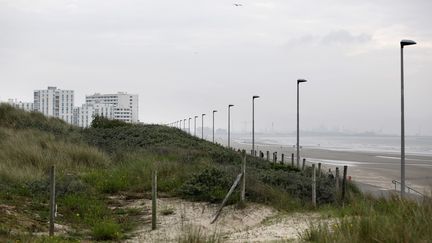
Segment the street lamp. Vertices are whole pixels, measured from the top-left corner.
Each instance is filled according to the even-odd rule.
[[[203,120],[205,115],[207,115],[203,113],[202,116],[202,139],[204,139],[203,136],[204,122]]]
[[[184,119],[183,122],[183,130],[186,131],[186,129],[184,128],[186,128],[185,124],[186,126],[186,120],[188,119]]]
[[[229,104],[228,107],[228,148],[230,148],[230,108],[234,106],[235,105]]]
[[[181,121],[183,120],[179,120],[179,128],[181,131]]]
[[[405,128],[404,107],[404,73],[403,54],[403,50],[404,46],[413,45],[417,44],[415,43],[417,42],[410,40],[401,40],[400,44],[401,48],[401,198],[403,198],[405,194]]]
[[[297,82],[297,141],[296,145],[297,149],[297,158],[296,156],[297,168],[301,167],[300,166],[300,158],[299,141],[299,84],[305,82],[307,82],[307,80],[303,79],[298,79]]]
[[[213,110],[213,140],[212,138],[213,142],[214,144],[214,116],[217,111],[218,110]]]
[[[196,136],[196,118],[198,118],[198,116],[194,116],[194,136]]]
[[[257,98],[259,98],[259,96],[255,95],[252,98],[252,156],[255,156],[255,145],[254,140],[255,142],[254,137],[254,100]]]
[[[188,118],[188,125],[189,135],[191,133],[190,126],[190,124],[191,118]]]

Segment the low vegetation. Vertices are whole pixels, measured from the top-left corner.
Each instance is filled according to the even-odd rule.
[[[383,198],[379,199],[359,196],[354,200],[350,204],[336,211],[333,208],[331,214],[336,220],[311,226],[302,236],[304,240],[314,242],[350,242],[354,243],[369,242],[386,242],[390,243],[397,242],[430,242],[432,238],[432,203],[429,199],[419,203],[412,201],[401,200],[396,196],[389,199]]]

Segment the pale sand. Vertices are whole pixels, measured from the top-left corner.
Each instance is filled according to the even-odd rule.
[[[215,236],[224,242],[263,242],[287,240],[291,240],[298,241],[301,232],[307,229],[311,223],[316,223],[321,222],[319,213],[291,213],[293,214],[282,213],[270,207],[253,203],[247,203],[247,207],[243,209],[238,209],[231,205],[224,208],[218,220],[213,224],[210,223],[219,205],[200,202],[191,202],[175,198],[160,198],[158,201],[158,211],[166,209],[171,209],[174,214],[166,215],[158,214],[157,229],[152,231],[150,222],[151,218],[150,214],[144,215],[142,219],[148,223],[141,226],[127,242],[178,242],[182,235],[192,230],[199,231],[209,237]],[[151,205],[151,200],[132,200],[123,207],[139,208],[150,213]]]
[[[382,152],[369,152],[341,151],[310,148],[305,148],[301,150],[300,158],[306,158],[307,164],[321,162],[324,167],[328,170],[330,168],[334,174],[335,167],[339,167],[341,171],[344,165],[348,165],[348,174],[352,180],[367,184],[373,185],[381,189],[394,190],[395,186],[391,180],[396,180],[400,181],[400,155]],[[412,155],[408,154],[406,157],[406,179],[407,185],[423,193],[430,195],[432,186],[432,156],[428,155]],[[278,160],[280,161],[281,157],[281,153],[285,153],[285,163],[291,163],[291,154],[295,153],[295,149],[291,147],[276,145],[257,144],[256,148],[258,155],[260,150],[264,152],[268,150],[271,158],[273,152],[278,152]],[[232,146],[237,149],[245,149],[249,154],[251,151],[251,144],[241,144],[233,141]],[[400,190],[399,185],[396,189]]]

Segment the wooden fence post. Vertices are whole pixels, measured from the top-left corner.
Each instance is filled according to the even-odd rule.
[[[290,154],[292,155],[291,158],[291,164],[293,168],[294,166],[294,153]]]
[[[345,200],[346,188],[347,184],[346,180],[347,174],[347,166],[344,166],[343,176],[342,185],[342,201]]]
[[[337,166],[335,169],[335,186],[337,195],[339,196],[339,187],[340,183],[339,178],[339,169]]]
[[[303,159],[302,170],[306,169],[305,168],[306,159],[304,157]]]
[[[49,200],[50,215],[49,213],[50,219],[49,232],[49,236],[53,236],[55,228],[54,229],[55,214],[56,208],[55,210],[56,204],[55,179],[55,167],[53,164],[50,169],[50,202]]]
[[[243,175],[242,176],[241,193],[241,202],[244,203],[245,201],[245,195],[246,179],[246,154],[244,149],[243,152],[243,158],[242,171]]]
[[[312,164],[312,203],[313,207],[316,207],[316,175],[315,164]]]
[[[240,173],[237,177],[227,194],[222,202],[221,206],[220,206],[215,215],[213,219],[210,223],[211,224],[212,224],[216,221],[220,214],[222,210],[228,199],[234,190],[235,188],[238,184],[242,176],[242,173]]]
[[[318,163],[318,178],[322,177],[321,176],[321,163]]]
[[[154,230],[158,227],[156,227],[157,215],[157,171],[158,170],[154,169],[152,175],[152,230]]]

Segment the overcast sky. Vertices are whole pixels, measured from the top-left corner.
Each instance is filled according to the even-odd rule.
[[[400,126],[400,53],[399,40],[407,38],[417,41],[418,45],[405,48],[406,126],[408,134],[432,135],[432,0],[400,0],[326,0],[316,1],[282,0],[231,1],[225,0],[67,0],[0,0],[0,99],[16,98],[25,101],[33,101],[33,90],[53,86],[76,91],[76,106],[83,104],[86,94],[122,91],[139,94],[140,120],[147,123],[169,122],[203,113],[208,113],[207,125],[211,122],[211,110],[217,109],[216,127],[227,128],[227,104],[235,104],[232,110],[233,130],[251,129],[251,95],[261,95],[256,102],[256,129],[260,131],[273,128],[280,131],[294,131],[296,122],[296,78],[304,78],[310,81],[301,86],[301,128],[308,130],[323,127],[359,131],[372,131],[399,134]],[[237,8],[233,3],[244,4]]]

